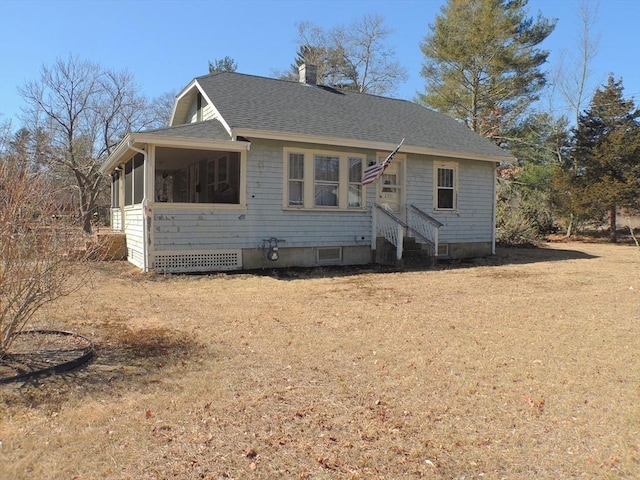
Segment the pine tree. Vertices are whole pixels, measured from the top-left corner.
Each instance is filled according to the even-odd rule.
[[[611,241],[616,243],[616,212],[619,207],[633,209],[640,209],[640,109],[636,108],[632,100],[624,100],[622,80],[616,81],[611,74],[605,87],[596,90],[589,109],[579,116],[577,127],[574,132],[574,146],[569,167],[574,169],[574,182],[583,207],[591,212],[609,215]]]
[[[536,48],[555,29],[555,21],[550,21],[539,15],[535,20],[527,17],[526,0],[448,0],[422,44],[421,48],[426,60],[421,73],[426,81],[426,93],[418,98],[422,103],[464,122],[473,130],[499,143],[504,127],[515,123],[524,113],[547,82],[541,67],[549,56],[547,51]]]

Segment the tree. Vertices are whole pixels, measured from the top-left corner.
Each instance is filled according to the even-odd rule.
[[[222,59],[217,59],[213,61],[214,62],[209,61],[209,73],[230,72],[236,72],[238,67],[237,62],[230,57],[226,56]]]
[[[421,72],[426,81],[425,94],[419,95],[419,101],[439,111],[462,121],[474,131],[499,143],[506,127],[516,122],[538,98],[539,93],[546,83],[545,75],[541,68],[548,56],[548,52],[537,47],[555,29],[555,21],[548,20],[539,15],[535,20],[527,17],[526,0],[448,0],[437,17],[434,25],[430,25],[432,32],[426,36],[420,47],[426,59]]]
[[[640,207],[640,109],[636,108],[632,100],[624,100],[622,80],[616,81],[611,74],[605,87],[596,90],[589,109],[579,116],[577,126],[574,132],[574,145],[571,153],[572,161],[570,168],[576,167],[573,183],[577,189],[583,208],[602,214],[608,212],[610,227],[610,240],[616,243],[616,212],[618,207],[636,209]]]
[[[556,83],[563,98],[572,113],[574,125],[576,125],[584,103],[594,90],[589,88],[591,72],[590,67],[593,60],[597,56],[598,44],[597,35],[593,35],[593,28],[595,24],[598,10],[598,3],[581,0],[579,13],[581,29],[577,38],[577,44],[572,50],[574,55],[570,57],[568,67],[560,66],[556,75]]]
[[[318,83],[342,89],[380,95],[393,93],[400,83],[407,79],[406,69],[396,60],[394,50],[384,44],[392,31],[385,27],[383,17],[376,15],[366,15],[359,20],[345,26],[339,26],[327,31],[310,22],[302,22],[298,24],[298,51],[289,71],[278,75],[281,78],[296,80],[298,75],[298,67],[304,63],[317,65],[317,79]]]
[[[94,253],[92,246],[77,228],[72,228],[66,221],[57,219],[60,212],[57,192],[46,171],[37,167],[28,153],[25,131],[20,131],[12,140],[7,137],[8,132],[3,129],[3,138],[0,142],[0,358],[4,356],[15,337],[34,316],[41,307],[59,297],[70,293],[87,280],[73,268],[80,262],[89,259]]]
[[[42,66],[40,80],[28,82],[18,90],[27,103],[24,119],[26,127],[32,132],[45,132],[50,142],[51,157],[46,161],[50,170],[56,171],[73,184],[77,195],[83,227],[86,232],[91,232],[91,218],[96,209],[98,197],[104,188],[103,178],[98,173],[100,165],[127,131],[153,125],[150,106],[146,99],[139,94],[133,78],[127,71],[117,72],[105,69],[98,64],[70,57],[66,60],[58,59],[52,67]]]
[[[174,105],[177,93],[173,92],[166,92],[153,100],[152,105],[153,114],[156,123],[156,127],[160,128],[169,126],[173,112]]]

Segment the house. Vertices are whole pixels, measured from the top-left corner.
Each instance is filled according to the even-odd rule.
[[[127,134],[100,169],[112,179],[111,228],[125,233],[128,260],[145,271],[186,272],[329,265],[353,265],[403,260],[409,247],[433,257],[456,258],[488,255],[494,252],[496,163],[513,160],[509,154],[452,119],[408,101],[334,89],[315,83],[315,66],[301,66],[299,83],[230,72],[210,74],[192,80],[176,98],[170,127]],[[384,159],[404,137],[404,144],[378,182],[363,187],[361,183],[363,169]]]

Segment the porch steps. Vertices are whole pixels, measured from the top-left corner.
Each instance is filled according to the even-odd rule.
[[[400,261],[402,266],[411,267],[427,267],[434,266],[436,258],[432,254],[431,250],[428,245],[425,245],[417,242],[415,238],[411,237],[404,237],[403,242],[403,251],[402,258]]]

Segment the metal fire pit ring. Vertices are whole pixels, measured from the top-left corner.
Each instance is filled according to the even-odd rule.
[[[87,363],[93,357],[95,350],[93,343],[87,338],[74,332],[51,330],[27,330],[18,333],[6,355],[0,359],[0,384],[26,380],[35,376],[58,374],[77,368]]]

